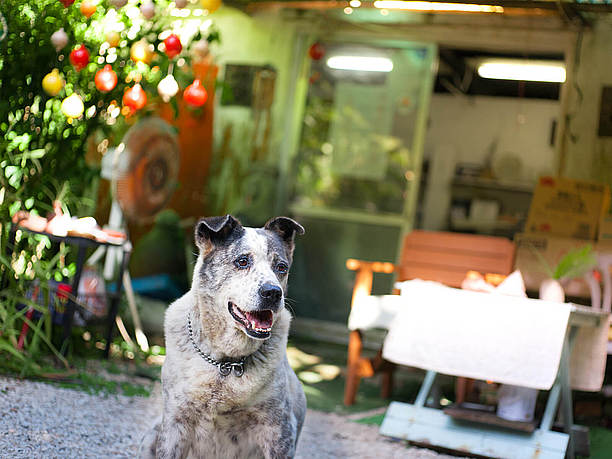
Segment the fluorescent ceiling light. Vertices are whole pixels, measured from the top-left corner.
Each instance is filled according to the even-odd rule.
[[[342,55],[330,57],[327,61],[327,66],[333,69],[344,70],[379,72],[389,72],[393,70],[393,62],[388,58],[382,57],[352,56]]]
[[[373,3],[376,8],[387,9],[394,9],[425,12],[461,12],[484,13],[504,13],[504,7],[497,5],[458,3],[430,2],[428,1],[407,1],[385,0],[378,0]]]
[[[565,66],[562,62],[513,59],[490,59],[481,61],[478,67],[478,74],[483,78],[527,81],[554,82],[561,83],[565,82],[566,76]]]

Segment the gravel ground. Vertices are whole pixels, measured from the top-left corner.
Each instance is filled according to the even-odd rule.
[[[160,410],[158,386],[150,398],[115,395],[91,395],[78,391],[60,388],[44,383],[11,379],[0,377],[0,458],[104,458],[135,457],[141,437]],[[391,458],[442,459],[451,457],[423,449],[407,447],[402,443],[392,441],[378,435],[378,427],[355,423],[339,415],[325,413],[309,410],[297,452],[297,458]]]

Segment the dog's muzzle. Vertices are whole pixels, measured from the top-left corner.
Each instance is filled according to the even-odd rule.
[[[228,304],[228,310],[231,315],[244,329],[248,336],[258,339],[266,339],[270,337],[274,320],[273,310],[269,309],[260,309],[253,311],[243,311],[234,303],[230,301]]]

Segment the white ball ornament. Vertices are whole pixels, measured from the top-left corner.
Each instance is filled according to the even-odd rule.
[[[210,52],[209,47],[207,40],[200,40],[193,44],[192,49],[195,55],[201,58],[205,58],[209,53]]]
[[[62,27],[51,35],[50,40],[57,52],[64,48],[68,43],[69,39],[67,33],[66,33]]]
[[[159,94],[162,98],[164,102],[168,102],[170,99],[176,95],[179,89],[178,84],[172,74],[169,74],[158,83],[157,89]]]
[[[155,14],[155,6],[153,2],[149,1],[147,1],[141,5],[140,10],[141,14],[147,19],[152,19]]]
[[[82,100],[80,96],[74,93],[63,100],[60,107],[62,112],[69,120],[80,117],[84,110],[84,105]]]
[[[126,5],[128,1],[129,0],[110,0],[111,5],[116,8],[118,9]]]

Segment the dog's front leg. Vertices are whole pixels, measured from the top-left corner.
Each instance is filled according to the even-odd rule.
[[[156,446],[156,459],[179,459],[186,458],[190,450],[193,431],[193,427],[185,423],[179,421],[173,416],[164,416],[159,434],[158,434]]]

